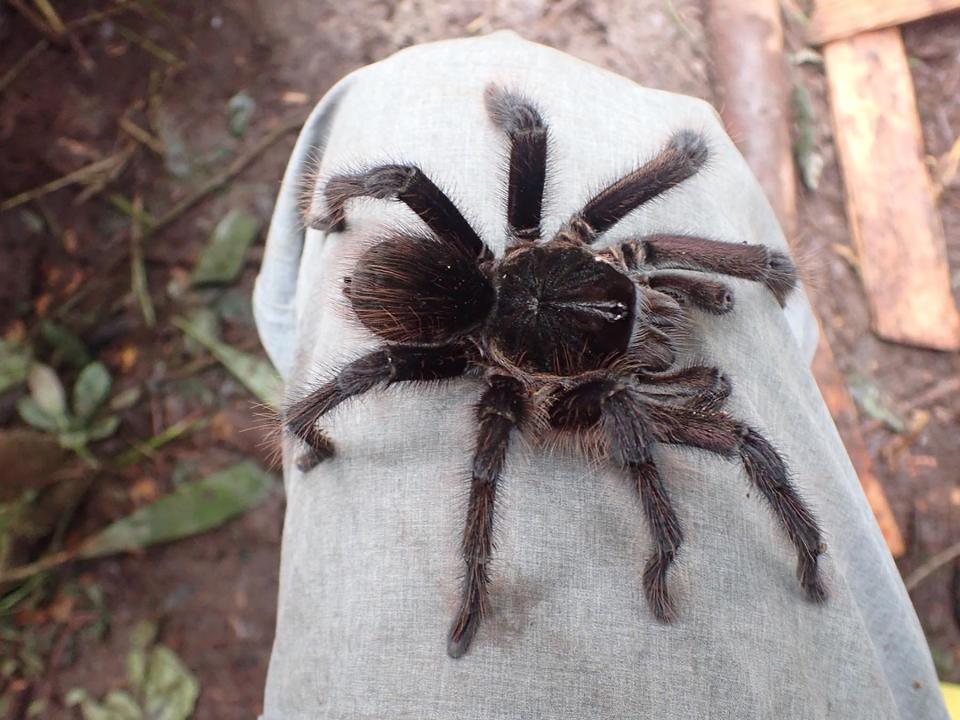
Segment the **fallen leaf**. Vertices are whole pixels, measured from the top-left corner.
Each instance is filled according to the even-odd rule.
[[[886,399],[877,384],[868,377],[860,373],[853,373],[848,376],[847,382],[851,395],[864,412],[873,418],[882,422],[895,432],[900,433],[906,431],[906,422],[888,404]]]
[[[274,483],[273,477],[251,462],[243,462],[197,481],[185,483],[172,493],[116,522],[83,543],[77,557],[90,558],[134,550],[186,537],[212,529],[255,506],[264,500]]]
[[[210,285],[227,284],[233,281],[242,270],[248,250],[257,236],[259,229],[259,221],[255,216],[233,209],[222,218],[215,228],[192,273],[192,284],[197,285]]]
[[[196,327],[183,318],[174,318],[173,323],[185,333],[202,344],[249,390],[262,401],[272,407],[277,407],[282,396],[282,379],[269,363],[257,357],[237,350],[211,337],[201,329]]]

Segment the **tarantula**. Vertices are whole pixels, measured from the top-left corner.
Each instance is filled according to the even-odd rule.
[[[781,305],[796,283],[796,270],[787,256],[760,245],[734,244],[697,237],[665,234],[640,237],[598,250],[596,241],[627,214],[695,175],[709,157],[705,139],[688,129],[674,133],[656,157],[598,192],[547,241],[541,241],[541,214],[548,153],[548,129],[539,111],[524,97],[491,84],[484,95],[489,118],[510,141],[506,206],[508,238],[503,258],[496,258],[450,199],[415,165],[381,165],[364,172],[332,176],[324,187],[325,208],[309,219],[311,226],[333,232],[345,230],[347,201],[361,197],[400,201],[422,219],[430,233],[394,230],[363,253],[342,289],[358,321],[384,342],[382,347],[347,364],[335,376],[287,403],[284,426],[306,446],[297,463],[304,472],[333,454],[333,444],[317,421],[347,399],[393,383],[434,381],[473,375],[486,385],[476,407],[477,434],[467,515],[461,548],[465,571],[459,608],[449,634],[447,653],[456,659],[466,652],[487,609],[496,495],[512,433],[573,435],[587,451],[618,466],[636,487],[655,547],[641,578],[649,606],[657,619],[669,623],[677,613],[665,580],[683,540],[682,528],[650,451],[655,443],[686,445],[742,461],[748,478],[771,508],[798,553],[797,579],[810,600],[821,601],[827,596],[818,571],[818,556],[825,550],[817,522],[796,492],[783,459],[759,432],[722,411],[732,384],[716,367],[681,365],[680,351],[692,307],[719,316],[732,310],[733,295],[728,285],[697,273],[716,273],[763,283]]]

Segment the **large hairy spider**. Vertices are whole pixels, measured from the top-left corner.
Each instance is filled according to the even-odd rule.
[[[360,173],[333,176],[324,187],[324,211],[310,219],[313,228],[343,231],[347,201],[362,197],[401,201],[422,219],[431,233],[392,232],[364,252],[342,288],[359,322],[385,342],[382,347],[347,364],[334,377],[290,401],[284,415],[285,427],[306,445],[297,465],[304,471],[333,454],[333,445],[317,421],[343,401],[383,385],[473,376],[486,385],[476,407],[477,435],[462,552],[465,570],[460,605],[448,637],[448,655],[457,658],[466,652],[488,607],[488,588],[496,494],[512,433],[572,435],[589,452],[618,466],[637,489],[655,547],[642,576],[650,610],[665,623],[677,614],[665,579],[683,540],[681,527],[650,451],[655,443],[687,445],[739,460],[798,552],[798,582],[812,601],[827,597],[818,572],[818,556],[825,550],[816,520],[797,494],[782,458],[760,433],[722,411],[732,385],[716,367],[681,365],[679,352],[693,307],[719,316],[732,310],[733,294],[726,284],[690,271],[711,272],[763,283],[781,305],[796,283],[795,268],[786,256],[760,245],[734,244],[690,236],[651,235],[596,249],[597,240],[627,214],[699,172],[709,153],[703,137],[689,130],[676,131],[656,157],[597,193],[547,242],[540,241],[541,210],[548,151],[548,130],[538,110],[522,97],[491,85],[484,96],[490,119],[510,140],[507,204],[508,239],[504,256],[497,259],[448,197],[415,165],[382,165]]]

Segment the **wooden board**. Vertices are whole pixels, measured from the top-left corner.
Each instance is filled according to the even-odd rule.
[[[846,189],[848,219],[856,245],[875,332],[886,340],[941,350],[960,350],[960,318],[952,295],[941,219],[932,199],[932,185],[923,160],[924,146],[912,81],[899,29],[891,28],[828,43],[824,49],[835,137]]]
[[[904,539],[888,501],[883,486],[874,471],[873,462],[859,427],[859,417],[843,377],[838,368],[825,334],[821,327],[820,340],[812,367],[815,377],[859,478],[860,482],[889,550],[894,557],[901,557],[906,550]]]
[[[960,9],[960,0],[819,0],[807,30],[807,39],[811,44],[820,45],[833,40],[847,38],[863,32],[891,27],[946,12]]]

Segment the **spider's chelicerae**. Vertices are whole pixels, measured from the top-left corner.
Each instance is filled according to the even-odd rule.
[[[656,157],[597,193],[548,240],[541,240],[541,210],[548,155],[548,129],[537,109],[517,94],[490,85],[485,97],[488,116],[510,141],[506,249],[502,258],[495,256],[449,198],[415,165],[386,165],[330,178],[324,188],[324,210],[310,220],[313,227],[334,232],[345,229],[347,201],[362,197],[401,201],[420,217],[430,232],[419,234],[396,230],[364,252],[342,288],[358,321],[383,341],[382,347],[347,364],[335,376],[290,401],[284,413],[284,426],[305,444],[297,465],[304,471],[333,454],[333,445],[317,421],[347,399],[393,383],[472,377],[482,379],[468,509],[462,541],[464,572],[461,601],[449,634],[448,653],[455,658],[466,652],[488,607],[488,588],[496,498],[511,436],[516,431],[539,439],[549,434],[570,434],[590,453],[617,466],[636,488],[654,542],[642,579],[649,606],[660,621],[670,621],[676,614],[666,578],[683,540],[682,529],[650,450],[655,443],[686,445],[738,460],[797,550],[799,582],[809,599],[822,602],[826,593],[818,572],[818,557],[824,550],[818,523],[797,494],[781,456],[759,432],[722,411],[732,385],[716,367],[681,365],[680,349],[693,308],[719,316],[732,310],[733,294],[725,283],[698,273],[715,273],[763,283],[781,305],[796,283],[796,270],[787,256],[760,245],[734,244],[685,235],[652,235],[597,249],[598,239],[627,214],[696,174],[708,158],[705,139],[688,129],[674,133]]]

